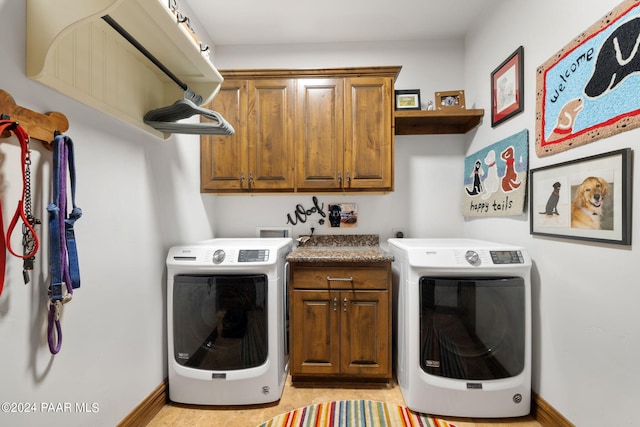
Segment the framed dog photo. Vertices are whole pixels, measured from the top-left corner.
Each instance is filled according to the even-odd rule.
[[[420,89],[412,89],[410,90],[395,90],[395,110],[421,110]]]
[[[332,203],[328,205],[328,227],[333,228],[348,228],[357,227],[358,220],[357,203]]]
[[[632,168],[631,149],[628,148],[535,169],[530,171],[530,234],[535,235],[554,236],[575,239],[626,245],[631,245],[631,208],[632,204],[631,187]]]

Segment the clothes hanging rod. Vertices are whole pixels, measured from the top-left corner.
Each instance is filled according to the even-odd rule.
[[[157,67],[180,87],[185,91],[187,97],[199,105],[202,103],[202,97],[194,92],[181,80],[165,66],[150,52],[141,44],[128,32],[109,15],[105,15],[101,18],[124,38]]]

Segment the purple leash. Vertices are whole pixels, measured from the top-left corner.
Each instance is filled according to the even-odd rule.
[[[51,353],[56,354],[60,351],[62,342],[62,332],[60,322],[60,317],[62,313],[62,306],[71,300],[73,292],[72,281],[70,277],[68,262],[67,244],[65,230],[65,219],[67,208],[66,194],[67,190],[67,160],[70,152],[68,146],[72,141],[67,137],[59,135],[54,138],[53,177],[53,201],[47,208],[49,215],[50,239],[50,268],[51,272],[49,294],[50,300],[48,318],[48,342]],[[76,172],[72,171],[72,185],[75,185],[74,178]],[[63,284],[66,288],[66,293],[63,292]]]

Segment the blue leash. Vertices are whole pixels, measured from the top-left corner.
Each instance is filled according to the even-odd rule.
[[[62,306],[72,299],[73,290],[80,287],[80,278],[78,256],[74,227],[75,223],[82,215],[82,211],[75,203],[76,180],[73,142],[69,137],[62,135],[56,135],[53,142],[53,201],[47,208],[49,215],[50,245],[50,276],[48,326],[48,342],[51,353],[56,354],[60,351],[62,340],[60,317],[62,313]],[[71,192],[72,210],[67,217],[67,167],[69,171]]]

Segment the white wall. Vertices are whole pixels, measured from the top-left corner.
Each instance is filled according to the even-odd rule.
[[[533,278],[534,390],[577,426],[628,426],[637,424],[636,404],[640,399],[637,382],[640,372],[637,362],[640,344],[636,303],[640,298],[640,289],[637,285],[640,270],[637,226],[633,233],[634,246],[622,247],[553,238],[534,237],[529,235],[528,208],[526,214],[508,219],[478,219],[465,222],[465,232],[467,236],[518,244],[527,247],[534,262]],[[520,45],[525,47],[525,108],[523,113],[493,129],[488,115],[467,146],[467,155],[526,128],[529,132],[530,169],[627,147],[636,148],[640,130],[631,131],[547,157],[537,158],[534,147],[536,68],[616,6],[618,0],[542,0],[535,2],[520,0],[508,0],[466,38],[466,60],[465,89],[490,113],[490,73]],[[636,184],[632,198],[640,201],[640,188]],[[634,168],[639,171],[639,159],[636,152]],[[640,217],[636,208],[633,218],[636,225]]]
[[[459,215],[459,181],[464,156],[525,128],[534,133],[535,68],[617,4],[612,0],[542,0],[535,2],[508,0],[497,10],[478,20],[483,24],[463,41],[254,47],[217,47],[214,58],[217,68],[302,68],[389,65],[403,65],[396,87],[401,89],[420,88],[426,101],[438,90],[464,89],[469,106],[486,109],[483,125],[464,136],[404,136],[396,138],[395,168],[396,191],[391,194],[363,196],[317,195],[321,202],[352,201],[359,203],[360,226],[352,232],[380,234],[383,241],[397,225],[407,228],[411,236],[469,236],[526,245],[534,260],[534,390],[577,425],[631,425],[638,416],[632,412],[640,394],[634,384],[639,372],[635,360],[640,348],[637,320],[631,304],[640,297],[640,288],[636,287],[638,249],[529,236],[527,215],[512,218],[465,220]],[[164,258],[169,246],[213,236],[254,235],[256,225],[286,225],[286,216],[299,203],[309,207],[312,194],[281,196],[199,196],[198,137],[175,136],[164,142],[34,82],[24,76],[24,2],[0,0],[2,51],[0,87],[12,94],[19,104],[38,112],[57,110],[68,116],[72,128],[66,133],[76,142],[79,204],[85,216],[76,224],[83,284],[64,313],[62,323],[64,338],[61,354],[51,357],[46,342],[46,291],[48,275],[46,246],[39,254],[31,285],[22,285],[20,260],[9,258],[6,287],[0,299],[0,339],[3,353],[0,371],[0,402],[34,402],[41,410],[41,403],[98,403],[98,414],[0,414],[0,425],[113,426],[125,416],[166,377]],[[489,73],[519,45],[525,46],[525,112],[493,130],[489,122]],[[17,177],[18,146],[0,139],[1,178],[5,225],[18,198],[20,182]],[[634,146],[635,130],[539,160],[531,147],[530,164],[533,168],[614,149]],[[34,144],[34,187],[37,211],[44,220],[49,199],[50,151]],[[295,234],[308,233],[307,225],[296,228]]]
[[[48,274],[47,225],[40,226],[43,242],[30,285],[22,284],[22,262],[8,254],[7,279],[0,301],[0,340],[2,347],[0,370],[0,402],[35,403],[36,413],[21,414],[0,412],[0,426],[114,426],[166,379],[165,296],[165,256],[170,245],[212,237],[212,229],[199,193],[199,140],[197,136],[176,136],[164,141],[77,102],[25,77],[24,68],[25,22],[25,1],[0,0],[2,59],[0,63],[0,88],[10,93],[19,105],[38,112],[59,111],[67,116],[71,128],[65,133],[74,140],[78,183],[76,200],[85,214],[76,224],[82,284],[64,310],[62,320],[63,340],[61,353],[51,357],[46,340],[46,322]],[[14,138],[0,140],[0,175],[4,222],[7,227],[20,196],[19,147]],[[46,206],[50,200],[51,153],[36,141],[32,143],[35,214],[46,223]],[[70,404],[71,411],[64,413],[43,413],[41,405],[50,403]],[[98,413],[83,414],[75,412],[75,403],[97,403]],[[21,249],[19,227],[13,239],[14,247]]]
[[[380,235],[381,242],[392,236],[392,228],[405,228],[410,236],[461,236],[464,224],[461,216],[451,216],[451,210],[459,212],[460,199],[457,195],[458,179],[461,175],[465,135],[444,135],[440,136],[398,136],[395,140],[395,192],[383,195],[307,194],[292,195],[218,196],[204,196],[206,204],[215,202],[215,208],[207,208],[215,220],[216,236],[254,236],[256,226],[287,226],[287,214],[293,214],[298,203],[307,208],[312,207],[311,196],[316,195],[321,204],[354,202],[358,204],[359,225],[355,228],[343,229],[320,228],[316,233],[329,234],[371,233]],[[433,99],[435,91],[461,89],[464,76],[464,56],[462,39],[442,41],[272,46],[217,46],[214,61],[218,69],[273,68],[333,68],[369,66],[403,65],[396,83],[396,89],[420,89],[423,103]],[[309,233],[309,221],[294,226],[294,236]],[[466,98],[470,106],[476,102],[473,98]]]

